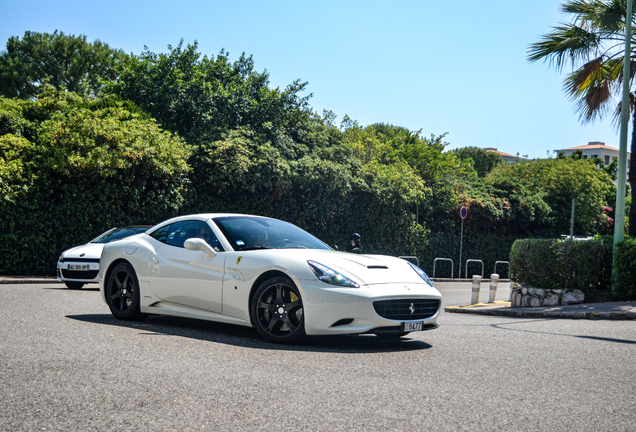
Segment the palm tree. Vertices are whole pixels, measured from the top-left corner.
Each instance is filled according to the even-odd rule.
[[[608,114],[612,114],[616,125],[620,125],[621,102],[625,37],[626,0],[569,0],[561,5],[561,10],[572,17],[571,23],[554,27],[552,32],[542,36],[540,41],[530,46],[528,58],[531,63],[539,60],[548,61],[559,73],[565,65],[570,65],[573,71],[564,79],[564,91],[575,104],[581,123],[593,122],[597,118],[601,119]],[[628,179],[631,191],[632,202],[629,212],[629,236],[636,237],[636,173]],[[628,109],[632,115],[632,123],[636,127],[636,92],[630,91]],[[632,132],[630,168],[636,169],[636,128]],[[636,64],[636,52],[630,51],[630,88],[632,88]],[[636,47],[632,37],[632,47]]]

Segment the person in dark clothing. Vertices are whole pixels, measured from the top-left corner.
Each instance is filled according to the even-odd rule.
[[[358,254],[362,253],[361,237],[358,233],[354,233],[353,235],[352,233],[350,244],[345,248],[346,252],[356,253]]]

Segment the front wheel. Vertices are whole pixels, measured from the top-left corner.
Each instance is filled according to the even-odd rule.
[[[84,284],[85,283],[75,282],[65,282],[65,286],[66,285],[68,289],[74,290],[78,290],[82,288]]]
[[[112,314],[118,319],[135,321],[144,319],[147,315],[140,313],[140,299],[139,284],[133,267],[128,263],[120,263],[111,272],[106,285],[106,294],[107,302]]]
[[[296,343],[305,337],[303,306],[299,291],[291,280],[285,277],[275,277],[264,282],[257,290],[251,302],[251,315],[253,323],[258,333],[269,341],[280,343]]]

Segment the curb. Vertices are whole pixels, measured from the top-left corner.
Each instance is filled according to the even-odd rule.
[[[55,277],[24,277],[8,276],[6,277],[0,276],[0,284],[32,284],[55,283],[64,283]]]
[[[524,308],[509,308],[509,302],[494,302],[496,303],[481,304],[462,306],[452,306],[444,309],[445,312],[481,315],[502,316],[532,318],[550,318],[573,319],[621,320],[636,320],[636,311],[600,311],[560,310],[535,310]]]

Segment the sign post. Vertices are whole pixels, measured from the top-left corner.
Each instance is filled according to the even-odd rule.
[[[461,276],[462,255],[463,241],[463,228],[464,220],[467,216],[467,211],[466,207],[461,207],[460,211],[461,221],[461,227],[460,244],[459,265],[459,269],[458,278],[462,277]]]

